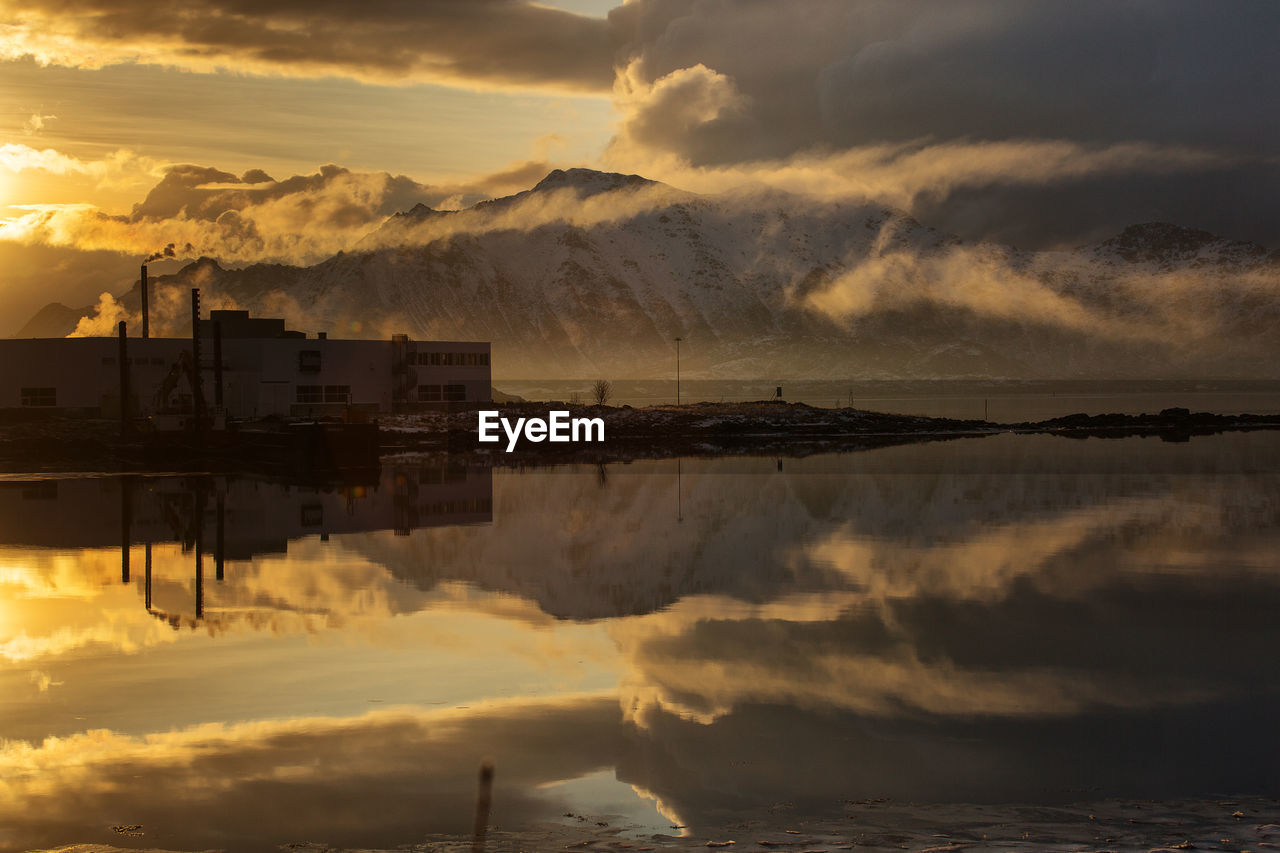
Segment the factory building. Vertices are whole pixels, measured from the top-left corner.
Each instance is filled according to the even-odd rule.
[[[142,417],[193,412],[202,401],[207,410],[236,418],[338,416],[350,410],[383,413],[468,407],[491,400],[490,343],[413,340],[399,334],[388,340],[342,340],[288,330],[283,319],[250,317],[247,311],[216,310],[194,323],[192,338],[100,337],[0,340],[0,414],[24,416],[53,415],[93,417],[119,417],[122,393],[131,416]],[[193,317],[200,318],[197,293],[193,292]]]

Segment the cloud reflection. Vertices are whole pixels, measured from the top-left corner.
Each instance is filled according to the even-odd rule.
[[[149,841],[186,849],[271,849],[290,841],[321,837],[329,844],[389,847],[434,832],[467,833],[473,819],[475,770],[485,757],[497,763],[494,824],[499,827],[558,817],[565,805],[546,784],[575,778],[606,768],[619,750],[618,710],[611,696],[569,696],[551,702],[489,703],[464,711],[385,710],[353,718],[304,718],[235,724],[211,724],[132,738],[101,729],[39,743],[7,742],[0,746],[0,824],[24,846],[52,846],[73,841],[108,841],[111,824],[142,824]],[[0,836],[0,849],[11,849]]]
[[[1071,797],[1065,788],[1103,785],[1115,793],[1181,795],[1218,784],[1264,790],[1277,744],[1273,721],[1280,688],[1271,664],[1280,589],[1274,558],[1280,498],[1273,437],[1240,434],[1173,446],[1148,440],[1072,442],[1012,437],[796,460],[701,460],[684,466],[681,522],[671,512],[676,484],[665,461],[613,468],[603,487],[593,467],[495,473],[492,526],[420,528],[408,536],[362,533],[291,543],[287,554],[239,564],[208,597],[209,617],[169,636],[200,639],[208,660],[235,664],[197,697],[243,701],[244,684],[266,693],[246,722],[203,723],[195,704],[176,700],[171,732],[147,718],[131,731],[101,729],[108,698],[85,699],[96,716],[64,734],[7,742],[0,767],[4,809],[36,844],[91,838],[105,824],[190,825],[190,845],[234,846],[206,815],[244,814],[244,831],[264,840],[319,838],[330,844],[397,845],[429,831],[465,831],[475,765],[483,754],[498,758],[503,824],[560,815],[568,780],[608,772],[653,796],[682,821],[705,822],[726,810],[777,801],[884,795],[976,801]],[[52,557],[8,573],[6,607],[48,595],[47,607],[100,606],[102,625],[130,625],[123,612],[144,612],[104,550],[71,564]],[[412,708],[328,716],[299,710],[367,689],[357,671],[381,665],[388,649],[403,651],[379,686],[401,683],[389,701],[423,701],[407,685],[432,678],[473,680],[471,707],[435,712]],[[88,695],[47,656],[14,661],[27,693]],[[186,601],[185,559],[173,545],[172,591]],[[315,689],[303,667],[347,673],[328,689]],[[510,685],[556,698],[495,700]],[[541,681],[510,676],[513,659],[542,670]],[[296,656],[283,641],[304,636],[315,655]],[[608,680],[574,679],[587,665],[609,670]]]

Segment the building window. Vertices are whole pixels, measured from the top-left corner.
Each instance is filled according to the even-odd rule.
[[[56,394],[56,388],[48,387],[22,387],[20,393],[21,407],[57,407]]]
[[[417,364],[425,366],[490,366],[490,353],[479,353],[473,352],[465,353],[427,352],[419,352],[417,356]]]
[[[455,402],[465,401],[466,397],[466,389],[464,384],[449,384],[444,386],[444,401]]]
[[[305,504],[300,507],[300,524],[304,527],[316,527],[323,526],[324,520],[324,508],[322,504]]]
[[[58,496],[58,482],[54,480],[20,484],[22,500],[56,500]]]
[[[301,404],[306,403],[324,403],[324,386],[316,385],[298,385],[296,388],[296,402]]]
[[[437,384],[435,385],[418,385],[418,400],[421,402],[438,402],[442,401],[442,386]]]
[[[350,403],[350,385],[328,385],[324,387],[324,402],[329,403]]]
[[[299,358],[299,371],[313,373],[320,372],[322,360],[320,350],[303,350],[298,352]]]

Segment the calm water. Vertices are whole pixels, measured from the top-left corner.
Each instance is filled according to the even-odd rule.
[[[797,459],[687,459],[518,471],[477,467],[459,459],[386,465],[379,483],[325,489],[221,478],[111,477],[0,481],[0,850],[88,843],[141,848],[267,850],[302,839],[340,846],[396,847],[438,832],[469,833],[479,761],[497,764],[493,822],[503,829],[585,818],[648,832],[708,826],[782,804],[815,815],[847,799],[885,797],[917,802],[1058,803],[1112,796],[1152,798],[1280,793],[1280,432],[1199,437],[1187,443],[1003,435]]]

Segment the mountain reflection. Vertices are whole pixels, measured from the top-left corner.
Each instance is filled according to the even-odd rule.
[[[432,832],[466,832],[475,767],[486,756],[498,764],[495,823],[509,829],[584,808],[553,784],[605,772],[659,802],[670,821],[705,827],[736,811],[785,802],[816,810],[848,797],[951,802],[1057,802],[1113,795],[1156,797],[1278,792],[1280,680],[1272,662],[1280,635],[1280,440],[1265,433],[1216,436],[1178,445],[1143,439],[1071,442],[1040,436],[1009,436],[798,459],[668,460],[539,470],[397,466],[361,490],[287,487],[254,481],[109,479],[8,484],[0,493],[0,604],[11,634],[0,638],[0,722],[10,738],[0,750],[0,818],[28,845],[94,840],[108,823],[141,823],[195,848],[264,846],[306,838],[355,846],[397,846]],[[153,545],[151,618],[143,607],[145,542]],[[196,555],[225,568],[221,584],[205,571],[197,606]],[[235,838],[217,815],[238,814]]]

